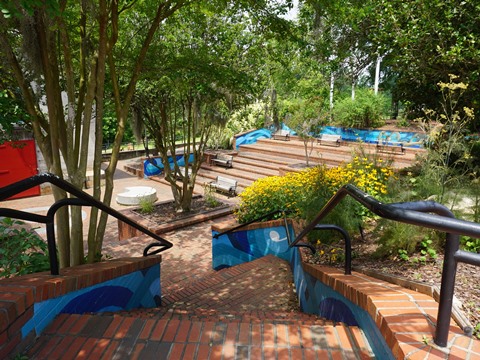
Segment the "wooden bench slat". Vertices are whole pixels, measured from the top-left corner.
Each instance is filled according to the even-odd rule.
[[[340,146],[341,144],[341,137],[340,135],[328,134],[321,134],[319,138],[317,138],[317,143],[321,145],[323,145],[328,144],[326,145]]]
[[[272,134],[273,139],[276,140],[282,140],[289,141],[290,139],[290,132],[287,130],[280,130]]]
[[[233,155],[219,154],[214,158],[212,159],[212,163],[216,165],[223,166],[228,168],[232,168],[233,166]]]
[[[209,187],[215,189],[216,191],[220,191],[226,193],[230,196],[236,196],[237,181],[233,179],[228,178],[221,176],[217,176],[215,181],[213,181],[207,184]]]

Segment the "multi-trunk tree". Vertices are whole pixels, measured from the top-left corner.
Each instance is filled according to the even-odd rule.
[[[292,1],[287,0],[272,7],[268,1],[255,1],[247,0],[235,2],[226,1],[164,0],[154,2],[106,0],[95,2],[83,0],[71,1],[63,0],[57,1],[16,0],[0,2],[0,43],[5,61],[21,92],[37,144],[41,150],[49,171],[81,188],[84,182],[87,167],[93,170],[93,196],[108,205],[112,202],[113,178],[133,96],[139,79],[146,66],[147,53],[158,28],[166,25],[166,20],[180,9],[194,5],[208,9],[215,15],[214,6],[252,10],[251,23],[257,22],[259,18],[270,18],[278,12],[285,12]],[[65,208],[57,213],[57,236],[61,267],[79,264],[84,261],[84,248],[81,209],[74,206],[71,210]],[[117,125],[111,158],[105,169],[105,188],[100,187],[102,152],[102,130],[106,99],[112,100]],[[92,209],[89,221],[88,240],[88,262],[100,259],[107,218],[107,214]],[[95,136],[93,164],[88,162],[89,135],[92,126]],[[169,34],[163,32],[163,36],[155,39],[158,47],[176,39]],[[53,191],[56,201],[68,195],[54,187]],[[209,46],[215,46],[216,38],[222,34],[212,34]],[[163,62],[158,58],[151,58],[150,63]],[[196,48],[193,42],[189,48]],[[189,26],[196,27],[193,21]]]
[[[22,94],[36,141],[43,155],[49,171],[80,188],[84,182],[87,166],[92,168],[94,173],[93,196],[108,205],[112,200],[113,177],[132,97],[149,47],[156,31],[162,22],[180,8],[192,2],[187,0],[172,1],[168,0],[156,2],[150,9],[144,3],[99,0],[98,2],[65,0],[40,2],[32,1],[2,1],[0,16],[0,44],[5,54],[5,58]],[[57,213],[57,236],[61,267],[76,265],[84,262],[84,250],[81,209],[74,206],[70,211],[65,208]],[[108,78],[110,82],[117,121],[117,131],[110,161],[105,170],[105,186],[102,192],[100,185],[102,138],[102,123],[104,111],[105,87]],[[88,234],[88,262],[98,260],[101,252],[107,218],[107,214],[92,209]],[[121,35],[125,19],[130,19],[141,16],[141,40],[136,39],[137,43],[128,68],[117,69],[120,62],[124,64],[122,54],[118,52],[117,45],[120,38],[128,41],[133,33]],[[95,138],[93,164],[87,164],[90,126],[94,126]],[[54,186],[53,191],[55,199],[59,200],[68,196]],[[134,5],[143,5],[133,14]]]

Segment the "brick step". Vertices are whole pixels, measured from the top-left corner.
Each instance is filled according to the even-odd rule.
[[[253,160],[260,163],[264,163],[269,164],[276,169],[280,166],[286,166],[292,164],[298,163],[298,160],[288,158],[284,156],[276,156],[272,154],[262,154],[260,157],[257,151],[250,152],[246,149],[242,149],[235,158]]]
[[[214,179],[219,175],[234,179],[240,182],[242,181],[247,182],[252,182],[258,179],[266,176],[267,175],[258,174],[251,171],[244,170],[235,167],[235,163],[233,168],[228,169],[221,167],[217,166],[213,166],[202,164],[201,171],[201,176],[208,177]]]
[[[369,153],[377,153],[377,144],[344,141],[341,146],[322,145],[315,142],[313,144],[313,151],[321,152],[351,154],[352,150],[362,151]],[[293,137],[292,140],[278,145],[278,141],[274,141],[271,139],[258,139],[256,144],[264,146],[272,146],[284,148],[299,149],[304,152],[304,142]],[[404,155],[397,155],[399,156],[414,159],[416,154],[421,154],[426,152],[426,150],[422,148],[404,147]],[[387,155],[387,154],[379,152],[378,155]],[[309,149],[311,148],[311,143],[308,143]]]
[[[263,311],[253,310],[244,312],[240,311],[222,311],[214,309],[207,309],[199,308],[190,310],[186,310],[173,307],[162,307],[149,309],[137,309],[112,313],[110,312],[98,314],[98,316],[109,316],[113,315],[149,319],[153,318],[160,319],[171,319],[210,322],[221,321],[227,323],[235,322],[248,323],[288,324],[317,325],[326,326],[330,325],[333,326],[342,325],[341,323],[330,321],[313,314],[309,314],[298,311],[273,311],[275,310]]]
[[[169,306],[175,303],[175,308],[184,310],[200,308],[226,311],[237,310],[247,311],[254,310],[277,310],[288,311],[294,309],[298,309],[296,296],[293,290],[293,277],[288,262],[271,255],[256,260],[220,270],[197,279],[182,288],[172,292],[162,294],[162,305]],[[262,279],[269,278],[278,273],[286,275],[290,280],[280,284],[273,281],[266,284]],[[262,283],[261,287],[255,286]]]
[[[247,163],[237,156],[234,159],[234,164],[233,166],[234,170],[239,171],[258,174],[258,175],[269,176],[278,175],[278,166],[267,166],[269,162],[261,161],[256,163]]]
[[[292,160],[297,160],[297,162],[305,162],[305,154],[303,144],[297,141],[282,142],[279,146],[278,142],[261,139],[256,144],[244,145],[240,145],[240,153],[246,152],[250,153],[258,153],[257,158],[264,158],[264,155],[288,158]],[[352,153],[356,147],[352,146],[346,146],[336,147],[315,145],[313,150],[310,154],[310,160],[312,164],[322,164],[330,167],[339,165],[351,161]],[[404,155],[394,155],[382,153],[376,153],[373,147],[369,149],[364,149],[364,153],[368,153],[387,162],[392,162],[393,168],[404,168],[412,165],[415,160],[415,153],[408,153]],[[294,143],[288,146],[281,146],[285,143]],[[357,149],[361,145],[356,145]]]
[[[259,160],[258,155],[253,155],[253,157],[244,156],[244,153],[239,153],[234,157],[235,164],[242,167],[246,165],[251,167],[257,171],[256,169],[272,170],[273,172],[268,173],[267,175],[278,175],[279,166],[285,166],[289,164],[288,162],[282,161],[279,163],[272,162],[267,159],[261,158]]]
[[[203,322],[183,319],[148,319],[131,316],[107,315],[76,315],[60,314],[46,329],[26,355],[30,358],[41,359],[62,358],[128,358],[153,359],[157,358],[168,359],[270,359],[274,358],[291,359],[311,358],[316,359],[369,359],[374,357],[363,332],[356,327],[294,323],[290,324],[274,323],[263,320],[259,322],[225,322],[221,320]]]
[[[293,163],[305,163],[305,153],[301,148],[296,149],[293,147],[267,146],[256,144],[252,144],[250,145],[240,145],[240,152],[247,151],[250,153],[254,152],[258,153],[257,158],[261,158],[265,155],[272,156],[282,156],[291,160],[294,160]],[[331,153],[327,152],[318,155],[314,150],[310,155],[309,159],[312,164],[320,164],[328,166],[337,166],[343,162],[348,162],[351,158],[351,154],[345,155]]]

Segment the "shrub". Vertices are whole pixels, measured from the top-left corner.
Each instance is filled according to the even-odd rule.
[[[139,203],[140,213],[145,214],[150,214],[154,212],[155,210],[155,201],[150,198],[142,197],[141,199],[140,197]]]
[[[270,212],[277,210],[290,210],[292,217],[301,217],[301,211],[299,204],[304,203],[311,193],[315,185],[323,175],[323,168],[315,167],[298,173],[294,172],[289,173],[284,176],[271,176],[257,180],[240,194],[241,201],[236,209],[235,213],[239,222],[244,223],[255,219],[265,215]]]
[[[381,94],[375,95],[370,89],[360,89],[357,93],[356,98],[353,100],[349,97],[342,99],[335,104],[334,111],[334,116],[335,122],[344,127],[358,127],[363,128],[378,127],[384,124],[383,118],[386,113],[388,106],[388,101],[387,97]]]
[[[316,167],[308,169],[298,173],[289,173],[284,176],[273,176],[257,180],[240,194],[241,200],[236,210],[237,219],[241,223],[250,221],[265,215],[270,212],[277,210],[291,210],[290,216],[311,221],[334,193],[342,186],[348,183],[352,183],[373,196],[386,194],[387,188],[386,183],[395,175],[389,167],[379,167],[366,158],[355,157],[352,163],[334,168]],[[366,212],[361,212],[359,205],[352,207],[352,201],[346,198],[329,217],[336,224],[350,228],[358,224],[358,218],[363,216]]]
[[[217,125],[213,127],[211,135],[207,144],[208,147],[216,149],[220,148],[224,148],[226,149],[231,147],[231,138],[235,135],[249,130],[261,128],[264,126],[264,104],[260,103],[255,103],[234,112],[225,125]]]
[[[50,269],[47,244],[32,230],[27,230],[21,226],[25,223],[19,221],[15,221],[9,218],[5,218],[0,221],[0,277],[8,277],[33,273]]]

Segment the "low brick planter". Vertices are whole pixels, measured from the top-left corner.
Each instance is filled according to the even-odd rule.
[[[232,214],[234,207],[226,205],[226,206],[217,208],[207,211],[176,219],[163,223],[159,223],[151,220],[134,211],[140,209],[138,208],[127,209],[120,212],[132,220],[145,227],[156,234],[161,234],[178,229],[213,219],[226,216]],[[143,233],[119,220],[118,221],[118,236],[119,240],[124,240],[142,235]],[[163,204],[172,203],[172,201],[163,201],[156,204]]]

